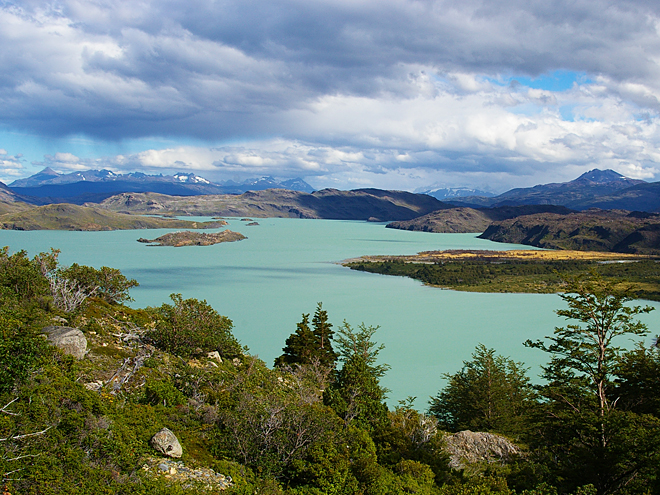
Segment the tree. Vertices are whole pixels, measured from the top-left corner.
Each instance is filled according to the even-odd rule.
[[[321,302],[318,302],[316,310],[312,321],[314,328],[313,333],[317,340],[319,348],[318,356],[322,364],[333,368],[337,359],[337,355],[332,346],[332,342],[334,333],[332,326],[328,321],[328,316],[327,311],[323,310]]]
[[[309,314],[303,314],[301,322],[297,324],[296,332],[288,337],[282,355],[275,359],[275,366],[282,366],[298,364],[309,364],[313,362],[317,362],[328,368],[334,369],[337,356],[331,344],[334,333],[331,329],[332,325],[328,321],[327,312],[322,309],[322,303],[318,303],[313,319],[314,331],[309,327]]]
[[[301,322],[297,323],[297,328],[295,333],[290,335],[286,340],[286,345],[283,349],[283,354],[275,359],[275,366],[282,366],[307,363],[311,362],[312,357],[315,353],[317,341],[316,337],[309,326],[309,314],[303,314]]]
[[[524,430],[526,412],[533,404],[534,394],[522,364],[505,357],[496,355],[494,349],[488,349],[481,344],[476,347],[471,361],[465,361],[461,370],[454,374],[444,374],[449,383],[432,399],[429,411],[439,419],[440,426],[450,431],[470,430],[495,432],[514,436]]]
[[[569,306],[556,312],[574,322],[555,329],[554,337],[546,337],[550,343],[526,341],[525,345],[550,353],[550,363],[543,368],[543,377],[547,383],[539,388],[545,401],[537,435],[530,438],[547,454],[547,461],[554,469],[561,488],[566,491],[589,482],[595,486],[599,494],[615,493],[626,487],[629,491],[637,483],[650,478],[638,475],[652,467],[657,460],[657,443],[660,439],[660,422],[655,418],[619,410],[617,406],[619,399],[615,394],[614,373],[623,351],[616,343],[624,337],[646,335],[646,327],[634,317],[652,310],[647,306],[630,306],[633,294],[594,275],[591,279],[574,279],[568,282],[567,293],[560,296]]]
[[[660,418],[660,359],[660,349],[655,344],[649,348],[640,343],[633,349],[623,353],[618,362],[615,370],[616,380],[616,392],[615,396],[619,397],[618,406],[639,414],[651,414]]]
[[[324,392],[324,402],[332,407],[339,416],[348,424],[354,421],[361,427],[371,431],[387,420],[387,407],[384,402],[387,390],[379,385],[379,381],[389,368],[387,364],[376,364],[378,354],[385,347],[373,341],[373,336],[379,327],[367,326],[363,323],[359,325],[356,332],[345,320],[338,333],[337,344],[339,352],[339,357],[343,365],[337,376],[336,381]]]

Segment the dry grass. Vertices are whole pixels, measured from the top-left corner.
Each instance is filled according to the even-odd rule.
[[[589,251],[557,250],[521,250],[499,251],[475,250],[447,250],[443,251],[428,251],[419,253],[415,255],[399,256],[367,256],[345,261],[371,261],[375,262],[390,261],[395,261],[421,263],[433,263],[445,261],[509,261],[513,260],[524,261],[620,261],[647,259],[658,259],[657,256]]]

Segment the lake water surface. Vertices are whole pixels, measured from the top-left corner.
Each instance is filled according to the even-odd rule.
[[[171,230],[92,232],[38,231],[29,232],[0,231],[0,245],[9,245],[12,252],[25,248],[30,256],[53,247],[61,250],[60,262],[119,268],[128,277],[138,279],[140,287],[133,289],[134,307],[158,305],[169,300],[169,293],[182,293],[185,298],[206,299],[217,311],[233,320],[236,337],[269,364],[280,354],[286,338],[295,331],[302,313],[312,313],[321,301],[335,327],[345,320],[355,327],[360,323],[381,327],[375,338],[386,346],[380,360],[392,366],[382,383],[391,390],[389,402],[392,406],[408,396],[417,396],[417,408],[426,409],[429,395],[435,395],[443,384],[442,374],[459,370],[463,361],[469,359],[476,345],[481,343],[532,367],[532,375],[546,359],[542,351],[525,349],[521,342],[551,334],[555,326],[565,323],[553,313],[563,303],[557,295],[463,293],[427,287],[415,280],[353,271],[336,264],[339,260],[370,254],[412,254],[426,250],[453,249],[512,249],[522,247],[477,239],[475,234],[437,234],[386,229],[384,224],[350,221],[283,219],[257,219],[259,226],[249,226],[237,219],[228,219],[230,229],[247,235],[247,240],[204,247],[149,247],[135,241],[140,237],[155,238]],[[660,310],[643,317],[653,335],[660,333]]]

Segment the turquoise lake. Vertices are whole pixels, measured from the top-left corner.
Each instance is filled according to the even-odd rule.
[[[481,343],[532,367],[530,374],[535,375],[546,358],[542,351],[523,348],[522,341],[544,337],[566,321],[553,314],[563,303],[557,295],[464,293],[427,287],[411,279],[356,272],[335,263],[344,259],[369,254],[412,254],[427,250],[454,249],[514,249],[522,246],[496,243],[476,238],[476,234],[437,234],[386,229],[384,224],[350,221],[283,219],[257,219],[259,226],[249,226],[237,219],[229,219],[229,228],[247,235],[247,240],[204,247],[150,247],[135,241],[140,237],[155,238],[171,230],[115,231],[111,232],[19,231],[0,231],[0,245],[9,245],[12,253],[23,248],[31,255],[53,248],[61,249],[60,262],[115,267],[141,284],[131,292],[134,307],[158,305],[169,300],[169,293],[180,293],[186,298],[206,299],[217,311],[234,321],[234,333],[241,342],[270,365],[281,352],[285,339],[294,331],[302,313],[313,313],[318,302],[322,302],[336,328],[344,319],[354,327],[361,323],[380,327],[375,339],[386,346],[379,359],[392,367],[381,383],[391,390],[388,402],[392,405],[409,396],[417,396],[416,407],[426,409],[429,396],[435,395],[444,384],[443,373],[454,373],[469,359],[476,345]],[[648,325],[652,335],[660,334],[660,311],[655,311],[641,319]]]

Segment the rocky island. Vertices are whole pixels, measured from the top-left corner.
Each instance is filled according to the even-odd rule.
[[[152,246],[170,246],[174,247],[191,246],[208,246],[220,243],[238,241],[248,238],[237,232],[226,230],[218,233],[204,233],[184,231],[169,233],[152,240],[141,238],[137,242],[148,243]]]

